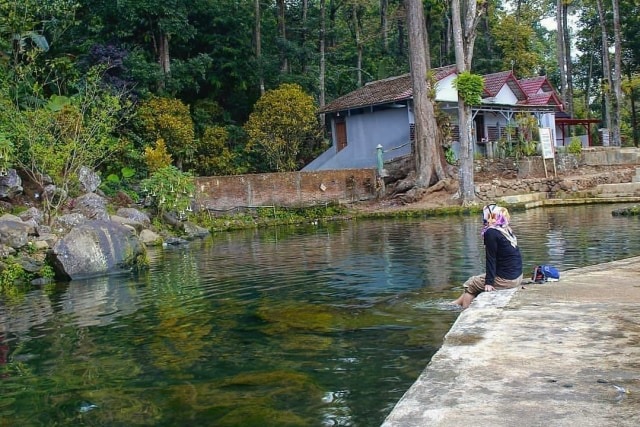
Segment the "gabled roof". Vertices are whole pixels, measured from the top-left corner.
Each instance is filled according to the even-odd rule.
[[[551,92],[554,90],[546,76],[539,76],[531,78],[521,79],[520,78],[519,82],[526,95],[529,96],[537,94],[541,92]]]
[[[340,111],[401,101],[411,99],[413,94],[413,88],[410,74],[405,74],[398,76],[371,82],[347,94],[332,101],[319,110],[322,113]],[[435,82],[439,81],[456,72],[455,66],[449,66],[432,69],[435,73]]]
[[[518,100],[521,101],[526,100],[527,97],[525,93],[515,77],[512,71],[505,71],[501,72],[484,75],[484,92],[483,97],[493,97],[497,96],[499,92],[505,84],[508,85]]]
[[[526,93],[527,97],[526,101],[522,102],[519,102],[519,104],[535,106],[540,105],[554,105],[562,108],[563,104],[550,82],[548,80],[546,76],[537,76],[537,77],[522,79],[519,80],[520,85]]]
[[[546,92],[530,95],[526,100],[518,102],[518,105],[522,105],[537,106],[547,105],[562,106],[562,103],[557,95],[553,92]]]
[[[412,83],[410,74],[401,75],[371,82],[347,94],[332,101],[320,109],[320,113],[326,113],[379,105],[403,101],[411,99],[413,95]],[[524,106],[555,106],[562,109],[562,102],[545,76],[517,80],[511,70],[484,75],[484,87],[483,98],[495,97],[506,84],[518,99],[517,105]],[[457,72],[454,65],[432,69],[435,73],[435,81],[437,82]]]
[[[412,85],[409,73],[402,75],[372,82],[336,99],[324,106],[320,112],[330,112],[357,108],[367,106],[406,100],[412,98]]]

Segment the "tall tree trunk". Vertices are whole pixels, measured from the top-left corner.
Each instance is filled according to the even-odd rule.
[[[286,14],[286,4],[285,0],[277,0],[277,15],[278,30],[280,41],[280,62],[281,60],[280,68],[282,73],[288,73],[289,69],[287,48],[286,45],[287,43],[285,18]]]
[[[565,48],[564,37],[565,33],[564,28],[564,21],[563,14],[564,8],[563,6],[564,0],[557,0],[557,7],[556,26],[557,24],[556,38],[557,58],[560,75],[560,92],[565,105],[565,110],[569,110],[568,105],[570,101],[568,98],[567,89],[567,83],[566,56],[564,52]]]
[[[442,66],[446,63],[450,63],[448,58],[451,58],[451,52],[453,44],[453,27],[451,19],[450,14],[446,13],[446,22],[445,29],[446,27],[446,32],[442,38],[444,44],[442,48],[441,56],[440,61],[440,66]]]
[[[162,70],[165,75],[166,76],[170,74],[170,62],[169,41],[169,37],[166,33],[161,33],[160,36],[160,44],[159,42],[160,48],[159,59]]]
[[[477,28],[483,13],[489,3],[485,0],[467,0],[466,3],[464,19],[464,35],[463,44],[466,70],[471,70],[472,61],[473,57],[475,42],[477,35]]]
[[[301,62],[301,66],[302,74],[306,74],[308,70],[308,66],[306,44],[308,29],[307,27],[308,23],[308,0],[302,0],[302,25],[300,38],[301,38],[302,55]]]
[[[260,94],[264,95],[265,91],[264,76],[264,71],[262,62],[261,45],[261,19],[260,0],[255,0],[254,7],[255,5],[255,36],[255,52],[256,58],[258,65],[259,84]]]
[[[603,73],[602,90],[604,98],[606,130],[610,131],[612,126],[611,111],[611,70],[609,56],[608,35],[604,11],[602,0],[596,0],[601,29],[602,45],[602,69]]]
[[[355,41],[357,52],[357,64],[356,68],[357,76],[357,86],[360,87],[363,85],[362,72],[363,46],[361,31],[358,15],[357,4],[355,1],[352,5],[352,16],[353,26]]]
[[[166,85],[167,78],[169,77],[170,71],[169,37],[167,34],[159,30],[155,36],[155,48],[157,53],[158,61],[160,68],[162,72],[162,77],[158,84],[159,89],[164,89]]]
[[[589,59],[587,77],[585,83],[584,103],[588,116],[591,109],[589,108],[590,102],[590,97],[591,83],[593,75],[593,68],[594,54],[591,50],[588,55],[589,55]]]
[[[439,143],[438,132],[433,100],[428,97],[430,88],[427,79],[428,66],[425,53],[428,47],[424,45],[425,38],[424,34],[425,30],[423,5],[421,0],[405,0],[407,19],[411,76],[413,91],[415,130],[415,151],[416,183],[417,187],[427,187],[446,177],[443,158],[442,149]]]
[[[383,46],[383,52],[387,54],[389,46],[388,25],[388,10],[389,0],[380,0],[380,11],[381,27],[381,31]]]
[[[621,71],[622,63],[622,50],[621,31],[619,5],[619,0],[612,0],[613,16],[614,46],[614,72],[612,78],[613,81],[614,95],[612,102],[612,145],[617,146],[622,146],[620,126],[621,120],[621,109],[623,105],[622,88],[621,83],[622,75]]]
[[[406,13],[406,9],[404,9],[404,3],[401,3],[399,7],[398,14],[402,17],[398,17],[397,22],[397,34],[398,32],[397,39],[397,54],[400,58],[404,56],[405,48],[405,31]]]
[[[431,65],[430,46],[429,35],[427,29],[427,21],[425,16],[424,21],[424,32],[423,30],[424,37],[425,57],[425,61],[427,65],[427,69],[431,69]]]
[[[570,116],[573,116],[574,110],[573,103],[573,79],[571,51],[571,41],[569,32],[568,17],[568,2],[563,2],[563,11],[562,15],[563,23],[563,37],[564,47],[563,51],[565,58],[564,62],[566,71],[566,96],[565,100],[567,104],[567,111]]]
[[[328,47],[332,48],[336,46],[336,37],[335,33],[337,13],[340,7],[343,3],[340,1],[334,0],[330,0],[329,7],[329,28],[330,36],[328,40]]]
[[[491,27],[490,20],[488,14],[485,14],[482,20],[482,31],[486,34],[491,34]],[[486,47],[487,55],[490,57],[494,57],[494,53],[493,48],[492,39],[491,37],[487,37],[485,41],[486,43]]]
[[[635,99],[636,91],[635,86],[633,82],[633,77],[631,67],[627,65],[627,76],[629,84],[629,94],[631,114],[632,135],[633,139],[633,143],[635,147],[639,147],[638,129],[638,125],[637,112],[635,103]]]
[[[322,107],[326,105],[326,91],[325,84],[326,68],[325,45],[326,30],[325,13],[325,0],[320,0],[320,18],[319,57],[319,106]],[[325,124],[325,115],[321,113],[321,122],[324,127]]]
[[[451,0],[454,47],[456,62],[456,67],[459,74],[466,71],[470,73],[477,27],[483,8],[479,9],[477,0],[466,0],[464,17],[461,13],[461,0]],[[469,205],[475,202],[475,195],[472,127],[473,123],[471,106],[467,104],[462,97],[458,96],[458,117],[460,141],[460,185],[459,189],[463,205]],[[479,5],[486,7],[486,2]]]

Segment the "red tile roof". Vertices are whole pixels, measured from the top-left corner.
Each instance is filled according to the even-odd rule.
[[[526,95],[522,88],[519,84],[512,71],[504,71],[501,72],[484,75],[484,97],[495,97],[505,84],[508,85],[519,101],[526,99]]]
[[[549,92],[553,91],[553,88],[549,82],[546,76],[538,76],[533,78],[521,79],[520,78],[519,82],[524,91],[528,96],[536,94],[541,91],[544,92]]]
[[[527,105],[536,106],[545,105],[560,105],[561,103],[557,97],[553,92],[545,92],[547,93],[534,94],[529,96],[526,100],[517,102],[520,105]]]
[[[519,104],[528,105],[554,105],[562,109],[564,105],[546,76],[538,76],[531,78],[519,80],[520,85],[528,96],[525,102],[519,102]]]
[[[401,75],[371,82],[347,94],[332,101],[319,110],[322,113],[341,111],[402,101],[412,98],[413,91],[410,74]],[[562,102],[546,77],[542,76],[528,79],[517,80],[511,70],[484,75],[484,92],[483,97],[495,97],[504,85],[508,85],[518,100],[518,105],[527,105],[534,106],[555,105],[562,108]],[[435,73],[435,80],[439,81],[452,74],[456,74],[456,67],[451,65],[433,69]],[[538,94],[541,89],[543,93]]]
[[[411,77],[409,73],[398,76],[371,82],[345,95],[334,100],[326,105],[319,111],[323,113],[339,111],[364,107],[406,100],[412,98],[413,91]],[[439,81],[448,76],[456,72],[455,66],[448,66],[432,69],[435,73],[435,80]]]

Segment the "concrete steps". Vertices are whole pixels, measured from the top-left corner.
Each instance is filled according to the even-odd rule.
[[[640,167],[637,167],[636,173],[631,182],[626,183],[608,184],[601,184],[591,190],[576,193],[573,198],[550,198],[549,193],[541,192],[505,196],[497,198],[496,202],[508,205],[523,205],[527,208],[531,208],[543,206],[597,203],[608,202],[608,203],[627,202],[640,202]]]
[[[596,197],[603,197],[607,198],[614,197],[636,197],[640,196],[640,168],[636,168],[635,176],[632,178],[632,182],[627,183],[609,184],[601,184],[596,187],[595,192]]]

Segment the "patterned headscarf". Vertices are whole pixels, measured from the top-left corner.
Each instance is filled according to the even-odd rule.
[[[483,207],[483,219],[484,225],[481,232],[482,236],[490,227],[501,232],[509,241],[513,247],[517,247],[517,239],[509,225],[510,221],[510,214],[506,208],[498,206],[495,204],[491,204]]]

